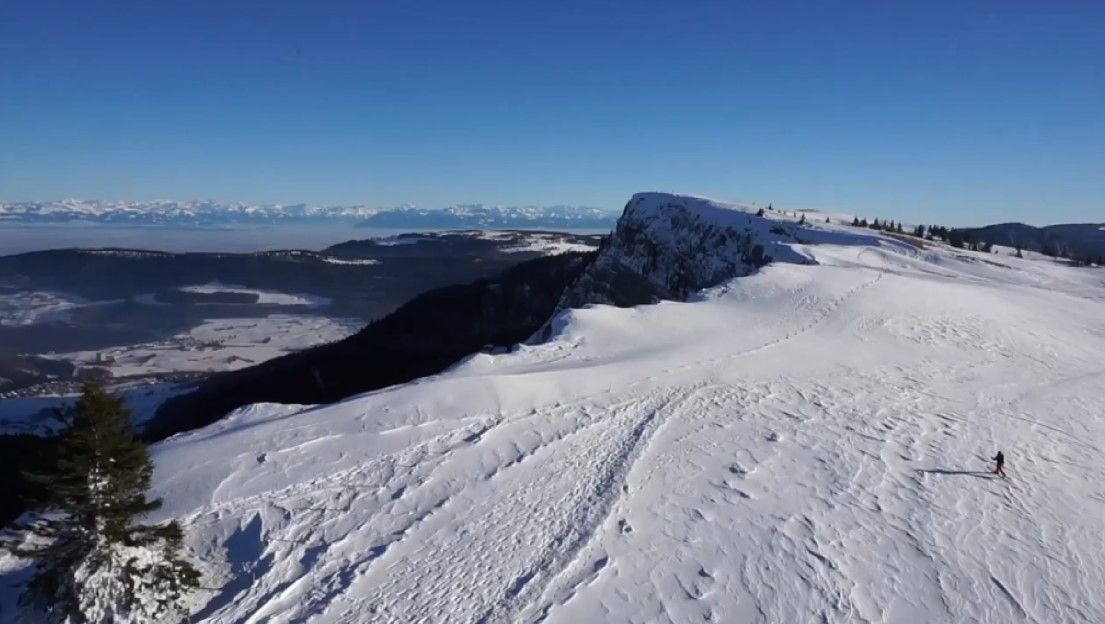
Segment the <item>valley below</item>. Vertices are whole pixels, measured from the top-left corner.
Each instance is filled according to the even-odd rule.
[[[52,428],[51,409],[69,402],[85,380],[100,380],[127,397],[171,396],[213,373],[239,369],[349,336],[423,291],[491,276],[523,261],[565,251],[593,249],[601,236],[590,233],[474,230],[401,234],[339,243],[319,251],[295,250],[240,253],[176,253],[138,249],[64,249],[0,256],[0,433],[31,433]],[[142,399],[137,417],[144,421],[159,403]]]

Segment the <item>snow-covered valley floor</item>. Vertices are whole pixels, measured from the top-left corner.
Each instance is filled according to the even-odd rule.
[[[56,355],[51,357],[70,361],[79,367],[93,366],[105,369],[114,377],[173,373],[234,370],[317,345],[340,340],[354,333],[364,325],[363,320],[348,318],[335,318],[309,314],[274,314],[263,317],[209,319],[198,325],[161,341]]]
[[[570,311],[558,319],[553,339],[503,355],[477,355],[443,375],[321,407],[258,405],[155,446],[156,494],[165,498],[164,515],[180,518],[212,589],[197,596],[196,622],[628,622],[1105,622],[1105,358],[1105,272],[1044,261],[912,247],[887,238],[873,245],[795,245],[818,264],[775,264],[702,293],[693,300],[624,309],[602,306]],[[988,458],[1000,449],[1007,455],[1007,481],[990,475]]]

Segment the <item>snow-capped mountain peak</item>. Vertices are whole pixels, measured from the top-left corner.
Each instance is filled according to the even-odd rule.
[[[359,205],[347,206],[320,206],[301,203],[284,204],[221,203],[208,200],[181,201],[167,200],[137,201],[117,201],[65,199],[45,202],[0,202],[0,222],[65,222],[84,221],[115,224],[160,225],[177,225],[327,221],[339,220],[385,227],[603,227],[613,224],[613,215],[599,209],[563,206],[508,206],[458,205],[438,210],[421,209],[412,206],[384,209]]]

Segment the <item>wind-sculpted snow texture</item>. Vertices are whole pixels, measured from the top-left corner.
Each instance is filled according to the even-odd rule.
[[[827,223],[798,227],[792,217],[768,214],[764,224],[796,235],[754,238],[776,262],[680,301],[630,308],[596,306],[562,312],[550,340],[502,355],[479,354],[440,376],[320,407],[257,405],[155,447],[157,493],[167,500],[162,513],[180,518],[196,555],[210,563],[194,622],[699,622],[1105,622],[1105,466],[1101,449],[1105,441],[1105,272],[1041,261],[909,245]],[[744,209],[701,200],[650,194],[626,216],[647,210],[662,219],[672,204],[682,204],[680,219],[720,224],[748,222]],[[1009,480],[989,476],[987,457],[1003,449]],[[648,267],[636,264],[650,283],[671,284]],[[715,259],[743,267],[743,246],[731,248],[742,256]]]

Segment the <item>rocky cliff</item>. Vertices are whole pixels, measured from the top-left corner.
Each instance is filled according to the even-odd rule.
[[[713,286],[731,278],[746,275],[772,261],[811,263],[813,259],[792,246],[816,239],[820,233],[798,213],[790,214],[749,205],[724,203],[700,198],[659,193],[638,193],[631,198],[611,235],[604,243],[596,260],[561,299],[561,309],[595,303],[631,306],[666,299],[682,300],[695,291]]]

